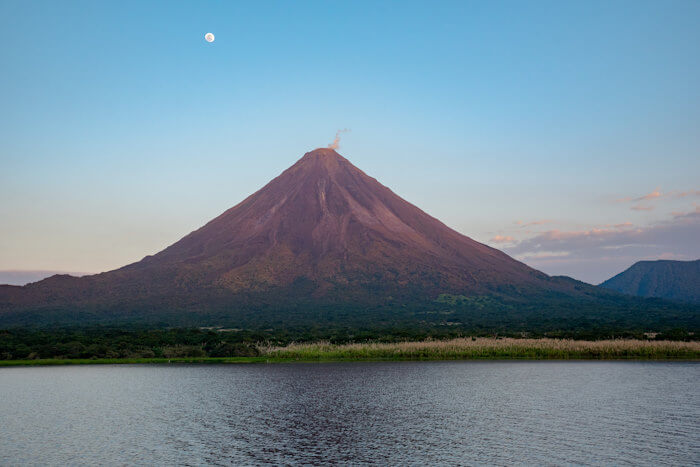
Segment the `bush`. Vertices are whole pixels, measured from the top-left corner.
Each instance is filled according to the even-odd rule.
[[[166,358],[172,358],[195,357],[206,357],[206,352],[199,346],[177,345],[176,346],[168,347],[163,348],[162,356]]]
[[[243,343],[230,343],[224,342],[215,346],[208,354],[212,357],[251,357],[258,356],[260,353],[257,348],[252,345]]]

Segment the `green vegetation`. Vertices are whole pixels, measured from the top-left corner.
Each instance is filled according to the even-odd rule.
[[[471,307],[478,310],[482,310],[492,308],[496,308],[502,310],[512,310],[513,307],[502,303],[490,296],[477,296],[469,297],[462,295],[440,294],[436,300],[436,303],[454,306],[464,306]]]
[[[197,290],[156,300],[133,301],[107,307],[87,304],[59,306],[45,306],[14,311],[0,302],[0,329],[40,329],[51,330],[84,327],[120,329],[134,329],[138,326],[154,329],[207,327],[212,326],[241,330],[258,336],[253,341],[272,339],[311,341],[328,339],[334,341],[361,341],[384,338],[407,340],[420,340],[430,337],[442,339],[470,335],[520,335],[597,339],[622,336],[635,337],[649,331],[666,333],[679,329],[700,334],[700,305],[630,297],[592,288],[569,279],[581,295],[575,299],[565,294],[553,292],[541,293],[504,286],[485,295],[437,294],[426,297],[421,290],[378,290],[346,300],[342,294],[321,299],[312,298],[315,290],[313,283],[299,279],[293,285],[294,296],[289,295],[289,289],[251,292],[249,296],[205,295],[205,291]],[[187,308],[197,303],[203,304],[195,309]],[[551,279],[557,283],[567,279]]]
[[[122,357],[113,353],[108,357],[93,356],[89,358],[68,353],[49,357],[44,354],[33,352],[20,359],[5,352],[5,359],[0,361],[0,366],[82,364],[143,363],[246,363],[315,361],[433,360],[506,359],[686,359],[695,360],[700,359],[700,341],[679,341],[623,339],[590,341],[544,338],[539,339],[491,337],[487,338],[468,337],[455,339],[394,342],[371,342],[335,344],[327,341],[311,343],[291,343],[286,345],[262,344],[240,344],[203,342],[198,345],[174,345],[149,348],[142,346],[141,352],[149,354],[138,356],[134,349],[127,351],[122,347]],[[65,347],[57,346],[54,351],[78,348],[74,343]],[[215,356],[227,352],[230,356]],[[212,336],[208,331],[201,335]]]
[[[155,363],[159,364],[170,363],[264,363],[271,360],[264,357],[231,357],[227,358],[205,357],[193,357],[191,358],[123,358],[101,359],[60,359],[56,358],[50,359],[18,360],[0,360],[0,367],[7,366],[46,366],[69,365],[104,364],[150,364]]]
[[[154,329],[130,330],[97,328],[93,329],[33,330],[23,329],[0,331],[0,360],[94,359],[103,360],[126,359],[163,359],[245,357],[255,357],[260,354],[254,343],[264,340],[265,334],[245,332],[226,332],[203,329]]]
[[[252,330],[229,328],[118,329],[110,328],[21,329],[0,330],[0,360],[73,359],[159,359],[253,357],[261,356],[261,348],[284,347],[294,343],[326,342],[337,345],[369,342],[384,343],[397,343],[433,340],[443,341],[465,337],[555,338],[560,339],[594,341],[617,339],[692,341],[698,340],[698,334],[679,329],[658,333],[630,332],[616,333],[604,328],[576,332],[562,331],[544,333],[500,332],[477,331],[467,334],[458,326],[425,329],[420,327],[398,326],[391,328],[346,328],[317,326],[306,328],[283,327]]]

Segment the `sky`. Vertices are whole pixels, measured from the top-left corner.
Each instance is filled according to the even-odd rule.
[[[312,149],[328,145],[342,128],[339,153],[406,199],[463,234],[500,249],[542,271],[598,284],[642,259],[698,259],[700,255],[700,1],[652,1],[318,1],[279,2],[169,1],[68,1],[0,0],[0,282],[23,283],[55,272],[94,273],[115,269],[161,250],[248,196]],[[207,31],[216,35],[213,44],[203,40]]]

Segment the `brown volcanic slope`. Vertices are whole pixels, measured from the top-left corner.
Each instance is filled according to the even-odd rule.
[[[320,293],[335,286],[382,279],[404,286],[420,281],[422,276],[434,278],[435,282],[426,288],[477,291],[496,283],[539,284],[546,276],[518,262],[501,252],[463,236],[399,197],[331,149],[318,149],[309,153],[259,191],[199,229],[161,252],[125,269],[132,270],[180,266],[206,271],[207,280],[232,290],[265,288],[270,285],[288,285],[301,275],[318,283]]]
[[[0,309],[51,307],[136,307],[146,312],[151,308],[170,306],[196,311],[214,307],[235,307],[243,303],[263,303],[267,306],[284,307],[287,300],[316,300],[332,303],[375,303],[391,297],[400,301],[416,298],[433,300],[441,293],[465,295],[503,294],[513,296],[525,293],[558,292],[564,295],[590,295],[592,289],[574,281],[550,277],[515,260],[503,253],[460,234],[401,198],[330,149],[318,149],[310,152],[256,193],[161,252],[115,271],[79,278],[56,276],[22,287],[0,286]]]

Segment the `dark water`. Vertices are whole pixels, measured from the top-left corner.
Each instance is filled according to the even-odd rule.
[[[688,363],[611,362],[399,362],[381,363],[166,366],[149,365],[23,368],[0,368],[0,464],[70,465],[83,464],[288,464],[292,463],[467,464],[700,464],[700,364]]]

